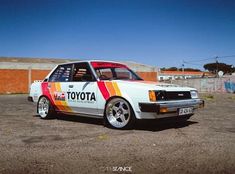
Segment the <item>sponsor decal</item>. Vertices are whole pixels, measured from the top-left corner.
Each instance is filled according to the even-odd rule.
[[[56,100],[65,101],[65,93],[63,92],[54,92],[54,99]]]
[[[68,101],[79,101],[77,102],[81,101],[85,101],[94,102],[96,101],[95,93],[93,92],[67,92]]]

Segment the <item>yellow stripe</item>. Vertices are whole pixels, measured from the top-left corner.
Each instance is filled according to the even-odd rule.
[[[117,82],[113,82],[113,86],[115,90],[117,96],[122,96],[121,93],[121,92],[117,84]]]

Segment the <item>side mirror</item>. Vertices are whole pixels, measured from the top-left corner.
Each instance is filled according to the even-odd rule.
[[[94,79],[92,75],[88,74],[84,74],[81,79],[83,81],[94,81]]]

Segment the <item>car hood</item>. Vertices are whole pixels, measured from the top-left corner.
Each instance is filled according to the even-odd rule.
[[[135,87],[138,88],[142,88],[150,90],[158,90],[175,91],[185,91],[196,90],[195,88],[187,87],[183,87],[178,85],[172,84],[162,83],[150,81],[141,81],[143,80],[138,81],[134,81],[120,80],[116,80],[117,83],[121,85],[126,85],[130,87],[131,85],[134,89]]]

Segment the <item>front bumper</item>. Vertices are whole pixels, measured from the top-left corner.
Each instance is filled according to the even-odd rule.
[[[191,99],[187,100],[171,101],[158,102],[156,103],[139,103],[139,107],[141,111],[141,112],[154,113],[159,114],[157,115],[164,114],[168,114],[177,113],[180,108],[186,108],[190,107],[194,109],[193,110],[204,107],[204,100],[198,99]]]

